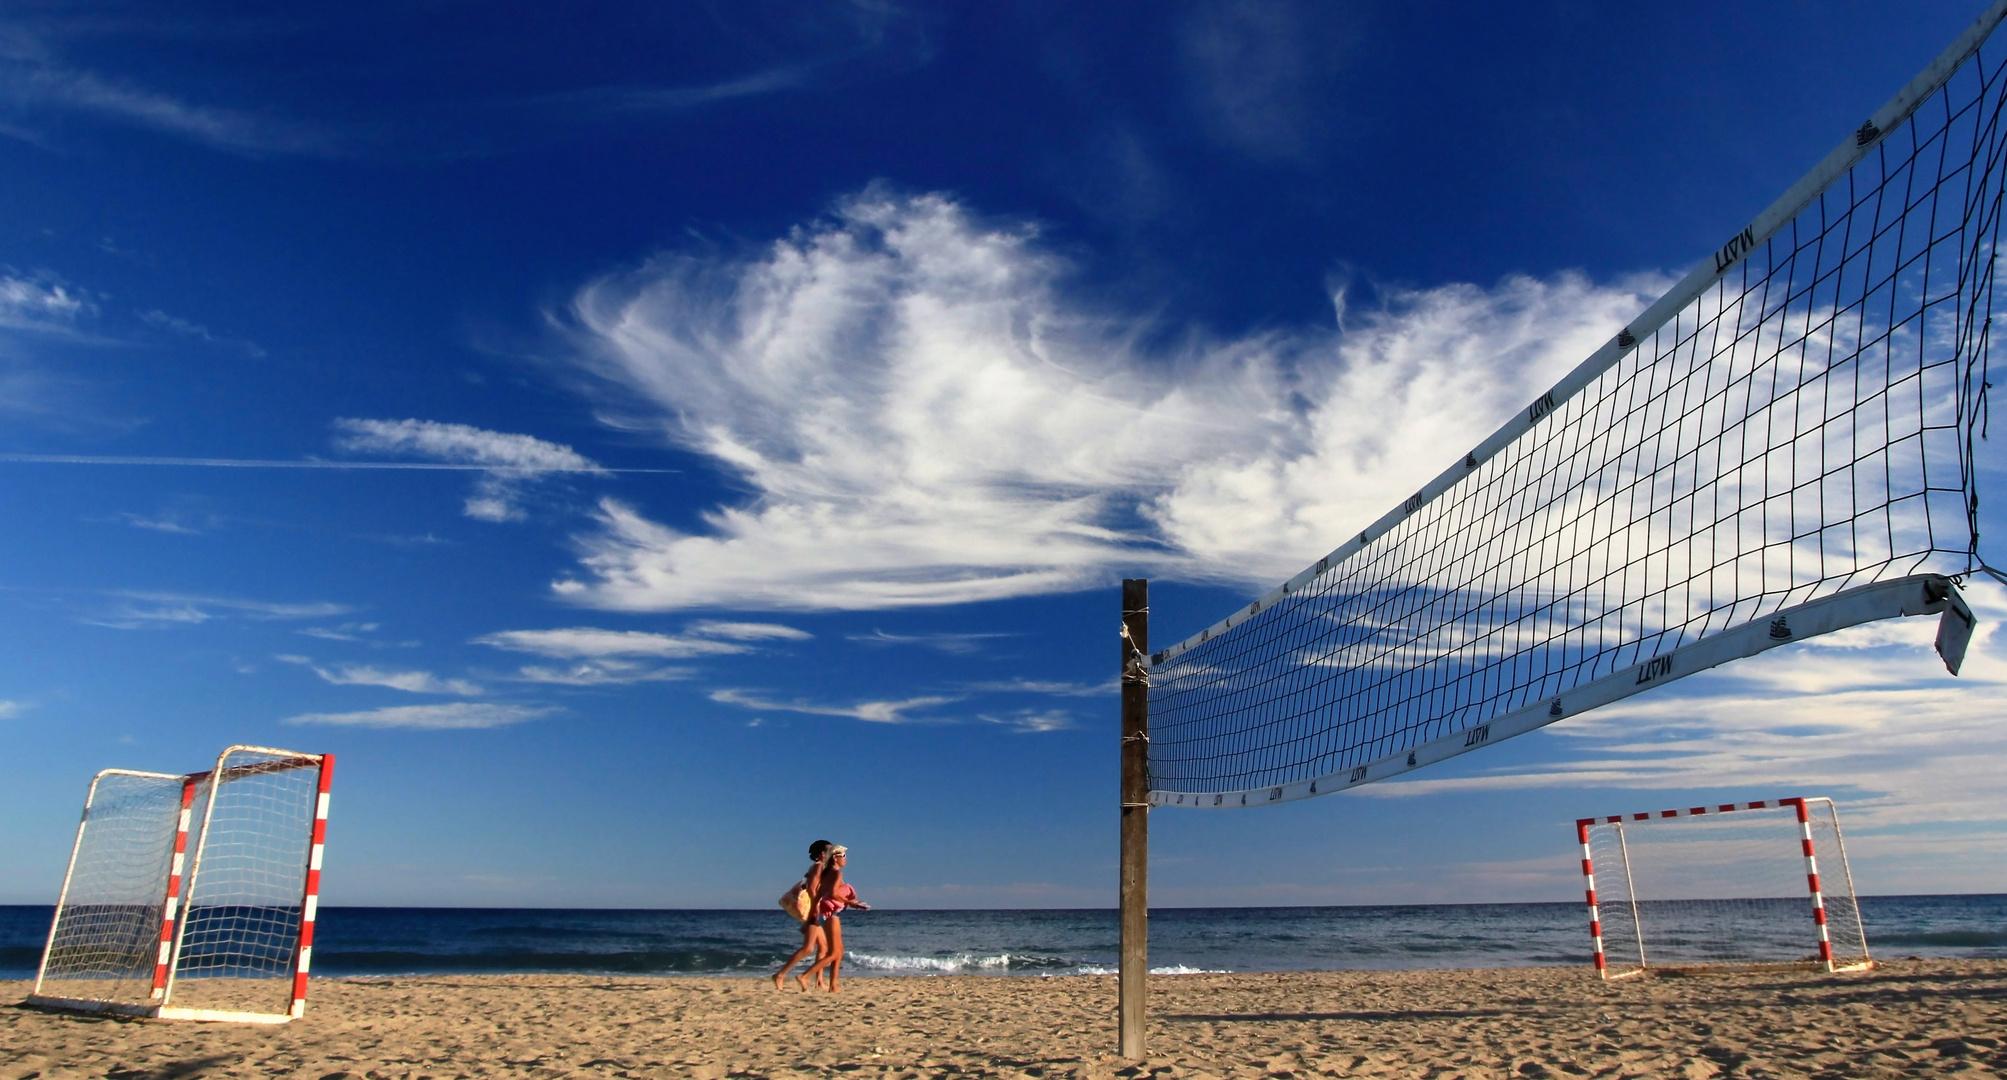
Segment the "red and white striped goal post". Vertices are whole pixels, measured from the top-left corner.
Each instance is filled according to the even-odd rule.
[[[176,1007],[171,1004],[172,971],[167,971],[167,998],[154,1014],[157,1018],[250,1023],[283,1023],[303,1016],[316,921],[334,755],[329,753],[315,755],[258,746],[238,745],[227,748],[219,757],[216,768],[187,777],[190,786],[212,778],[224,782],[256,775],[312,768],[317,770],[313,823],[302,892],[301,916],[295,948],[288,1006],[284,1013],[269,1013]],[[226,765],[232,754],[251,753],[271,755],[271,759],[243,765]]]
[[[1577,819],[1576,824],[1594,954],[1594,965],[1600,977],[1610,978],[1605,952],[1589,834],[1591,827],[1602,824],[1625,825],[1751,810],[1793,808],[1796,813],[1807,882],[1817,934],[1819,963],[1829,972],[1839,970],[1835,965],[1807,803],[1818,802],[1832,803],[1827,797],[1788,797],[1775,800],[1762,800]],[[1844,970],[1856,970],[1872,967],[1872,959]]]
[[[195,774],[183,778],[180,806],[165,901],[162,910],[162,926],[151,996],[153,1000],[158,1001],[165,997],[175,936],[176,917],[180,901],[194,797],[202,779],[209,774]]]
[[[315,811],[309,859],[302,904],[302,918],[297,947],[297,961],[291,1002],[288,1013],[290,1018],[300,1018],[304,1013],[316,921],[334,754],[320,755]]]
[[[48,937],[36,982],[27,1005],[148,1018],[280,1024],[303,1016],[316,923],[334,754],[308,754],[249,745],[226,747],[212,770],[182,775],[106,769],[94,777]],[[227,781],[255,775],[312,768],[317,772],[309,850],[304,875],[298,932],[289,984],[289,1001],[286,1011],[270,1013],[178,1007],[172,1004],[175,970],[178,962],[190,882],[200,873],[200,848],[191,863],[187,849],[194,804],[204,781]],[[182,781],[170,864],[161,911],[161,928],[149,1004],[47,996],[40,993],[55,943],[99,782],[109,774]],[[269,754],[271,759],[244,765],[226,765],[232,754]],[[213,812],[216,784],[211,784],[203,831],[206,841],[208,813]]]

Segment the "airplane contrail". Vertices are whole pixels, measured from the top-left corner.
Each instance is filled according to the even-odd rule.
[[[653,474],[680,473],[679,469],[585,467],[450,463],[204,458],[0,453],[0,463],[31,463],[54,464],[245,468],[343,469],[385,469],[549,473],[608,473]]]

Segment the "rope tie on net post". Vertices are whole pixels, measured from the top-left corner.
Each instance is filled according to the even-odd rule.
[[[1120,628],[1120,635],[1128,650],[1122,674],[1122,681],[1126,683],[1139,684],[1147,687],[1150,683],[1150,677],[1143,652],[1137,646],[1125,622]],[[1147,613],[1147,609],[1142,609],[1142,613]]]
[[[1146,658],[1135,642],[1126,623],[1120,627],[1120,636],[1128,648],[1128,655],[1125,661],[1121,680],[1126,684],[1140,685],[1146,688],[1150,685],[1149,671],[1145,665]],[[1141,744],[1147,747],[1149,740],[1148,732],[1137,732],[1123,735],[1120,741],[1125,744]],[[1124,801],[1119,804],[1123,808],[1148,808],[1152,805],[1148,801],[1139,802]],[[1147,614],[1147,608],[1142,608],[1139,613]]]
[[[1122,736],[1121,740],[1122,744],[1141,744],[1147,748],[1149,741],[1148,733],[1135,733]],[[1119,805],[1123,808],[1149,808],[1153,805],[1149,801],[1138,802],[1122,801]]]

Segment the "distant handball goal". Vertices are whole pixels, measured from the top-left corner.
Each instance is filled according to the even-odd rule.
[[[1787,968],[1855,972],[1873,967],[1834,801],[1824,797],[1788,798],[1584,818],[1577,822],[1596,970],[1608,980],[1654,971],[1712,971]]]
[[[29,1005],[166,1019],[279,1023],[303,1016],[317,907],[333,756],[242,745],[227,747],[210,770],[186,775],[106,769],[93,778]]]

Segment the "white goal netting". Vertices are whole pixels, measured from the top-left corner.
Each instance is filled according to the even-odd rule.
[[[171,1003],[176,1007],[207,1010],[285,1013],[291,1002],[319,780],[318,759],[277,751],[234,749],[219,763],[215,793],[198,837],[190,842],[195,859],[170,977]]]
[[[180,776],[107,770],[94,780],[32,1000],[39,1004],[164,1017],[277,1020],[299,1015],[317,894],[319,831],[326,809],[327,756],[251,747],[231,747],[209,772]]]
[[[1750,808],[1636,814],[1585,820],[1587,871],[1593,867],[1591,916],[1609,978],[1651,970],[1798,966],[1828,970],[1856,970],[1871,960],[1836,809],[1830,798],[1807,798],[1803,824],[1793,800]],[[1803,850],[1809,832],[1812,856]]]
[[[142,1006],[159,1001],[163,933],[187,777],[108,769],[93,781],[35,992],[41,996]],[[206,785],[197,785],[192,795],[206,794]]]

